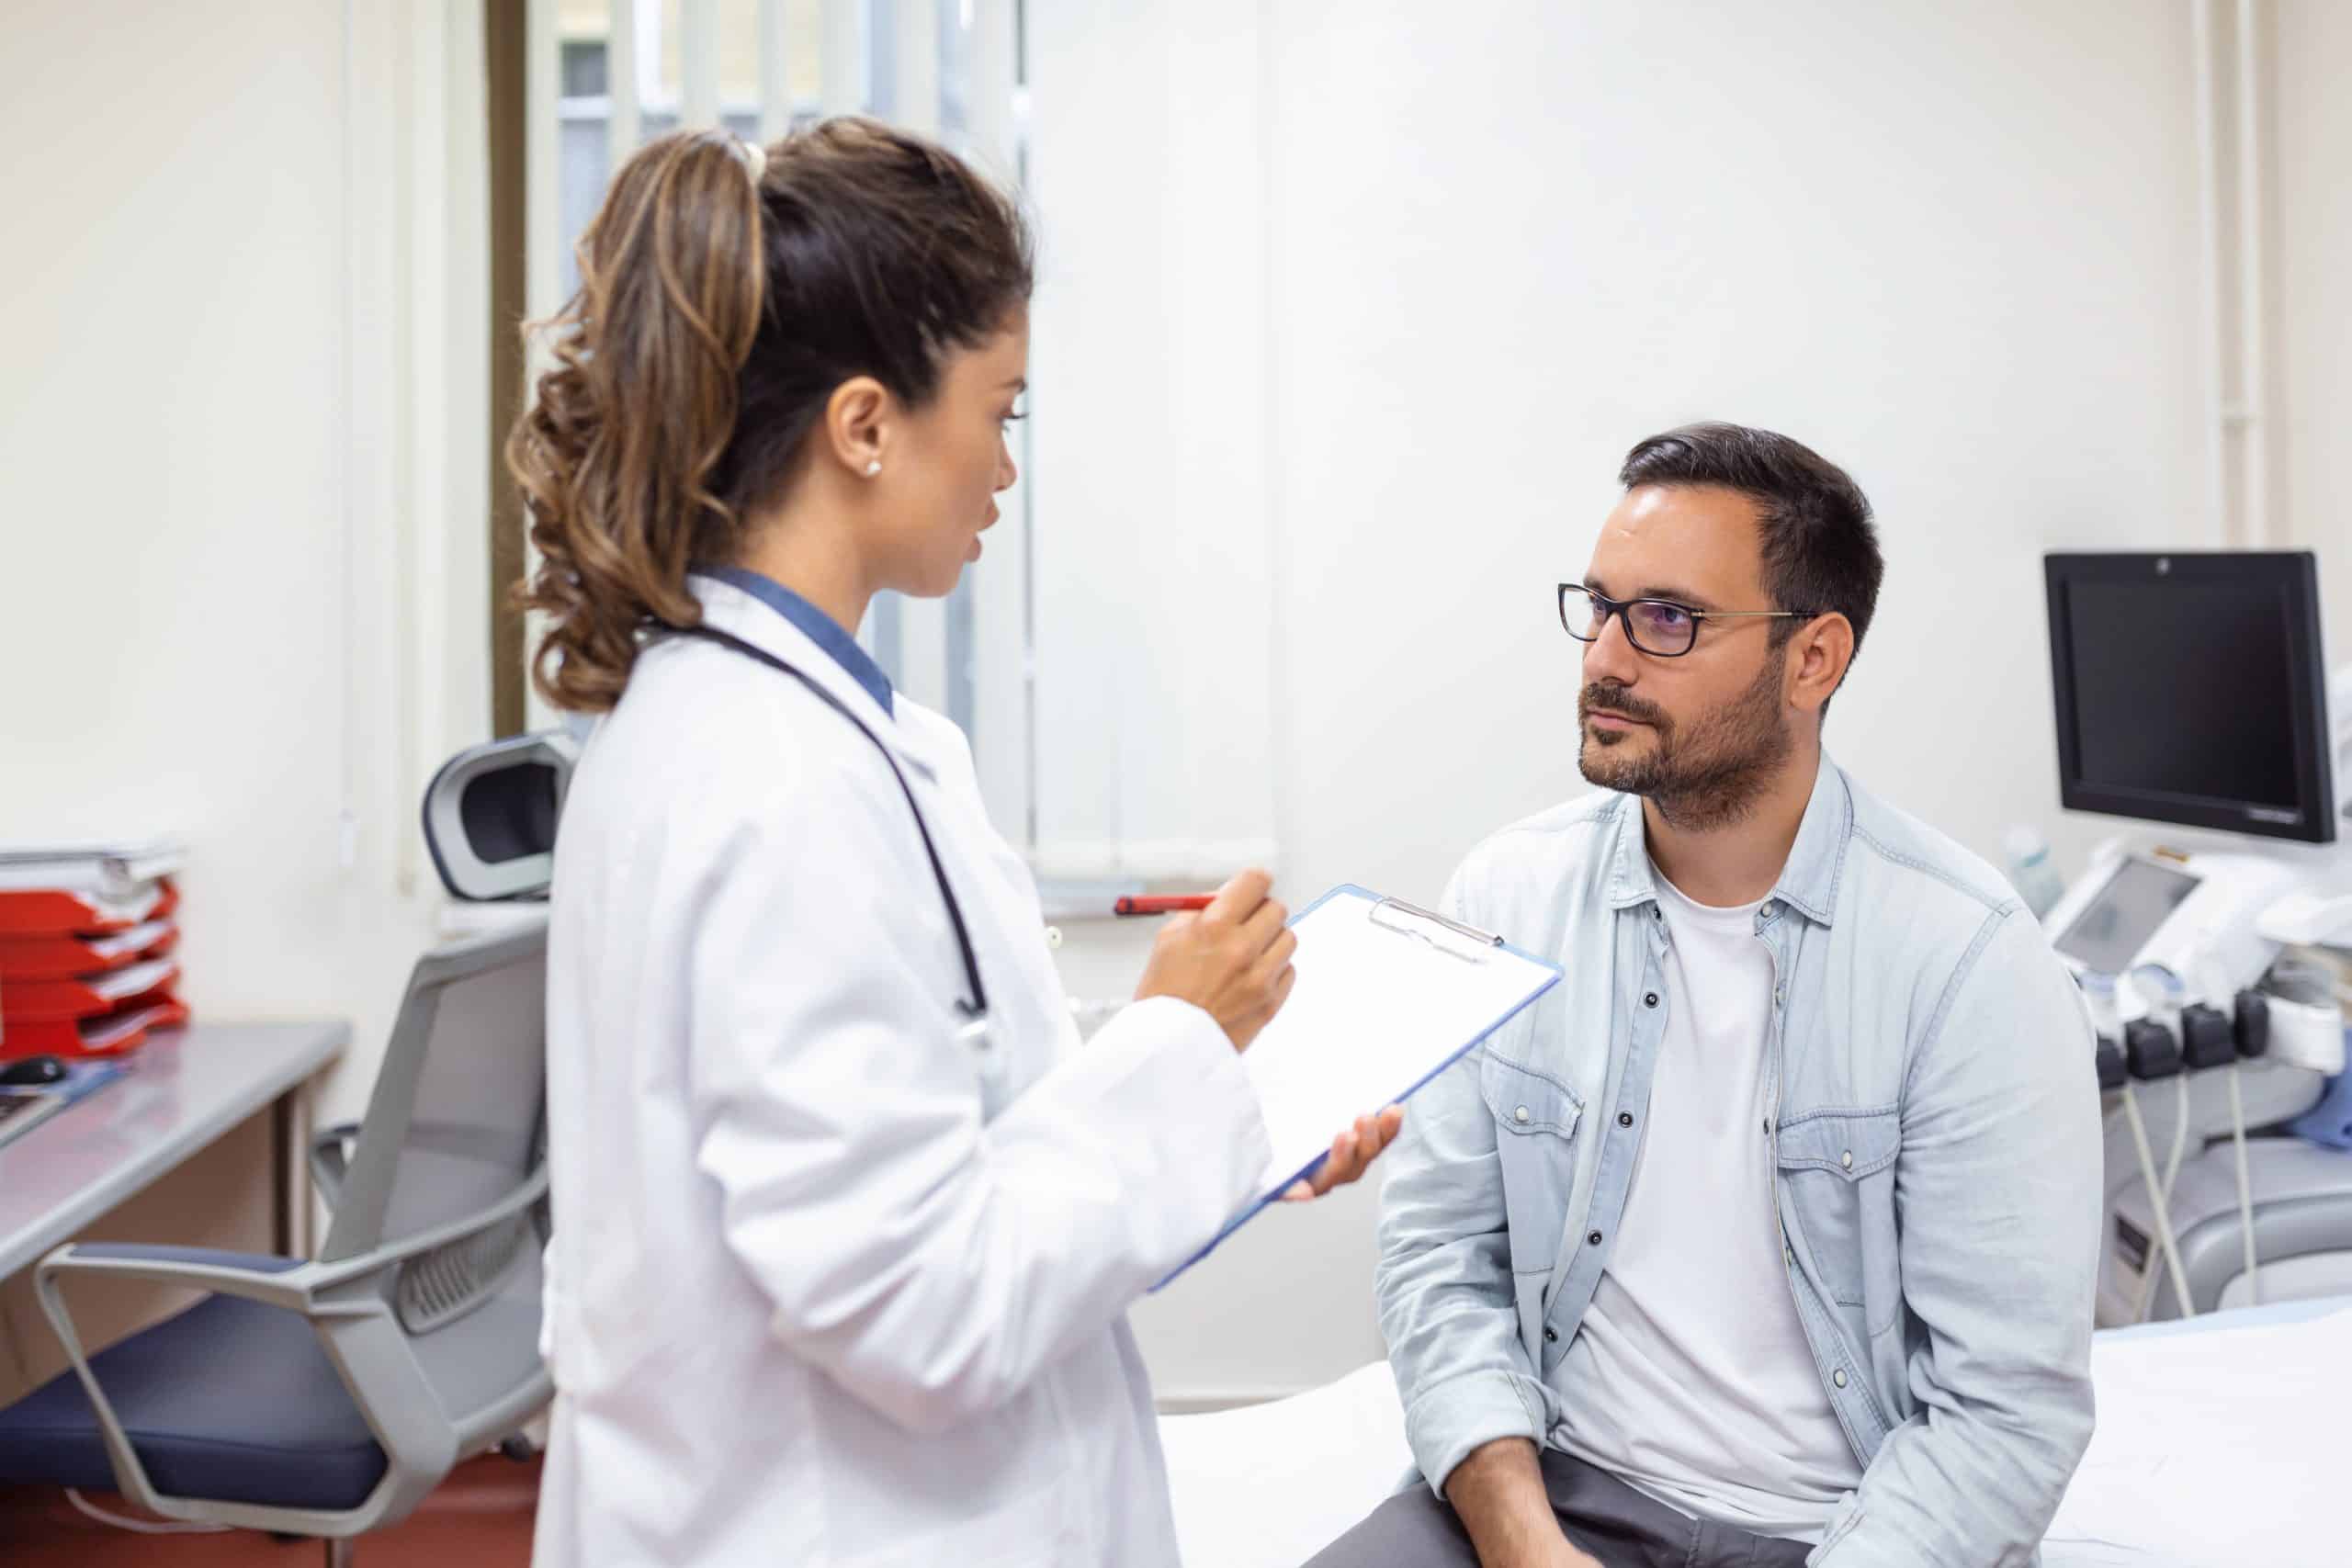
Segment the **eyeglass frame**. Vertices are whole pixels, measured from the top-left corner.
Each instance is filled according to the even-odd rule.
[[[1657,658],[1685,657],[1696,649],[1701,623],[1710,619],[1764,618],[1811,619],[1818,611],[1729,611],[1703,610],[1668,599],[1647,595],[1618,601],[1581,582],[1562,582],[1557,586],[1557,611],[1563,628],[1572,638],[1589,645],[1598,641],[1612,617],[1620,620],[1629,646],[1645,655]],[[1634,636],[1629,610],[1636,604],[1657,604],[1691,617],[1690,640],[1683,649],[1670,652],[1649,649]],[[1581,592],[1600,608],[1599,629],[1588,636],[1570,626],[1565,601],[1569,592]]]

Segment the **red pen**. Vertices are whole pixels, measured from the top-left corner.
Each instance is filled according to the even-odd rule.
[[[1170,913],[1205,910],[1214,901],[1215,895],[1185,895],[1182,896],[1123,896],[1116,899],[1113,913],[1121,917],[1166,915]]]

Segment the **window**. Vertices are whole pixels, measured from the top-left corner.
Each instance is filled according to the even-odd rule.
[[[940,139],[1004,180],[1020,167],[1017,129],[1019,0],[532,0],[525,204],[530,209],[528,314],[548,316],[578,287],[573,244],[594,213],[613,169],[636,145],[682,125],[721,125],[744,139],[770,140],[831,113],[865,112]],[[944,603],[878,597],[859,637],[903,692],[952,717],[969,736],[992,819],[1016,843],[1035,840],[1028,596],[1029,513],[1025,483],[1008,494],[990,551]],[[555,721],[530,698],[533,727]]]

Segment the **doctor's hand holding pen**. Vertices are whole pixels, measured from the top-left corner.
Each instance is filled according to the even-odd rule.
[[[1121,914],[1167,914],[1170,917],[1157,937],[1134,999],[1168,996],[1190,1002],[1212,1015],[1238,1050],[1244,1053],[1286,1002],[1296,977],[1291,961],[1297,945],[1284,906],[1271,897],[1272,878],[1261,870],[1250,869],[1233,877],[1214,897],[1120,900]],[[1339,1132],[1322,1166],[1283,1195],[1292,1201],[1312,1199],[1359,1179],[1401,1128],[1402,1107],[1391,1106]]]

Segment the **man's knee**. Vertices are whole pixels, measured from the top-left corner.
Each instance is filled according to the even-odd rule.
[[[1313,1557],[1305,1568],[1477,1568],[1476,1552],[1453,1508],[1418,1481],[1412,1487],[1387,1499],[1363,1520]]]

